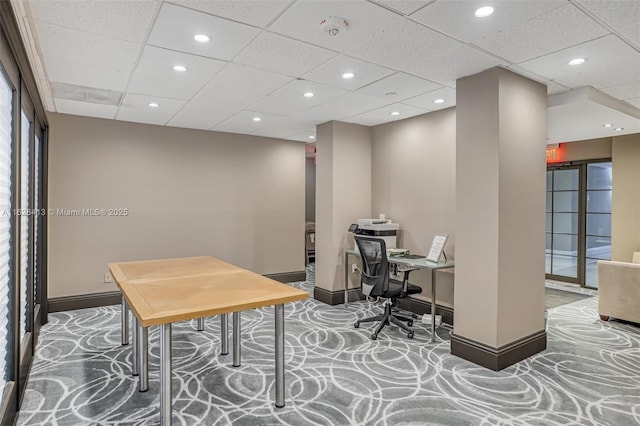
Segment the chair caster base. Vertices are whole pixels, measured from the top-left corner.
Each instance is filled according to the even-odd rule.
[[[371,335],[371,339],[373,340],[377,340],[378,335],[376,334],[378,333],[374,333]]]
[[[407,323],[407,324],[409,327],[413,326],[413,320],[409,320]]]
[[[411,331],[407,333],[407,337],[410,339],[413,339],[414,337],[414,331]]]
[[[360,321],[356,321],[354,324],[354,328],[359,328],[360,323],[358,322]]]

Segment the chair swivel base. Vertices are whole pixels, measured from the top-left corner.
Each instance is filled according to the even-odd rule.
[[[389,303],[385,303],[385,310],[383,314],[363,319],[357,320],[354,324],[355,329],[360,327],[360,323],[380,321],[375,331],[371,336],[371,340],[376,340],[380,331],[387,325],[391,323],[396,325],[407,332],[407,337],[411,339],[414,337],[414,331],[411,327],[413,324],[413,319],[402,315],[392,314],[392,305]]]

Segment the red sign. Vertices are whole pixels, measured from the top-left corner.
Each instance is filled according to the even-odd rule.
[[[547,148],[546,153],[546,162],[548,163],[552,163],[562,161],[560,149],[559,147],[555,148]]]

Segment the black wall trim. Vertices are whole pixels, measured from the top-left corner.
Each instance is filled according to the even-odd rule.
[[[121,291],[112,291],[110,292],[106,292],[80,295],[52,298],[48,300],[48,312],[57,312],[103,306],[121,304]]]
[[[0,395],[3,394],[4,398],[2,405],[0,407],[0,424],[3,426],[9,426],[14,424],[14,420],[17,413],[16,409],[17,405],[17,389],[15,381],[11,381],[5,385],[4,393],[2,393],[2,389],[0,389]]]
[[[473,362],[477,364],[495,371],[499,371],[546,349],[546,331],[542,330],[498,348],[494,348],[485,344],[466,338],[456,334],[451,333],[451,354]]]
[[[106,292],[51,298],[48,301],[48,312],[57,312],[96,307],[121,304],[121,291]],[[304,281],[307,277],[305,271],[295,271],[290,272],[271,274],[266,274],[265,276],[274,280],[285,283],[299,281]]]
[[[314,289],[314,299],[330,305],[344,304],[344,290],[334,291],[330,291],[316,286]],[[419,314],[427,314],[431,312],[431,302],[409,297],[404,299],[398,299],[400,308]],[[437,306],[436,310],[436,314],[441,315],[443,322],[453,325],[454,312],[452,308],[441,306]],[[349,302],[361,300],[364,300],[359,288],[348,289],[348,294]]]
[[[317,300],[324,303],[331,305],[336,305],[344,303],[344,290],[336,291],[331,291],[315,286],[314,287],[314,292],[313,297]],[[348,289],[348,298],[349,302],[356,301],[364,299],[361,292],[359,288]]]
[[[283,283],[287,283],[301,281],[306,281],[306,273],[303,269],[303,271],[296,271],[279,273],[269,274],[265,274],[264,276],[275,280]]]
[[[415,298],[409,297],[404,299],[398,299],[399,305],[400,308],[419,314],[430,314],[431,310],[431,302]],[[436,314],[441,316],[443,322],[453,326],[454,323],[454,312],[453,308],[436,305]]]

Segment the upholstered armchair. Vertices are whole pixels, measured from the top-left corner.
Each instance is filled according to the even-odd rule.
[[[640,252],[634,252],[631,262],[605,261],[598,261],[598,281],[599,293],[598,312],[602,320],[606,321],[611,317],[636,323],[640,323]]]

